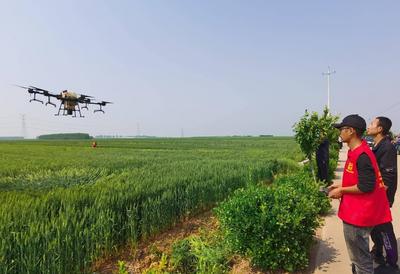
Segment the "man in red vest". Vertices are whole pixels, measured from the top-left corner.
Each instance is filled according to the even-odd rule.
[[[369,249],[369,238],[372,228],[380,224],[386,223],[392,220],[388,201],[386,196],[386,192],[378,166],[374,155],[366,142],[362,140],[362,136],[366,128],[366,123],[364,119],[358,115],[354,114],[345,117],[341,123],[333,125],[340,130],[340,136],[343,142],[347,143],[349,148],[347,161],[346,161],[341,184],[334,184],[330,186],[329,197],[335,199],[341,199],[338,214],[339,218],[343,220],[343,228],[345,240],[352,266],[353,273],[374,273],[373,262]]]

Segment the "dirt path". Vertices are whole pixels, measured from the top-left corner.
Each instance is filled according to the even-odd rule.
[[[338,200],[332,200],[332,209],[329,215],[325,217],[325,223],[320,232],[320,238],[318,241],[316,249],[314,252],[315,256],[311,260],[311,270],[307,273],[324,274],[334,274],[338,273],[343,274],[351,273],[350,261],[348,255],[344,239],[342,221],[337,217],[337,213],[339,202]],[[396,199],[392,208],[393,224],[397,238],[399,248],[400,246],[400,194],[398,190],[396,194]],[[335,181],[341,181],[344,165],[347,155],[347,149],[345,148],[340,151],[338,168],[336,172],[337,178]],[[383,267],[375,266],[375,274],[393,274],[393,271]],[[400,170],[400,156],[398,156],[398,170]]]
[[[92,268],[92,272],[96,273],[109,274],[118,273],[118,260],[124,261],[127,269],[129,273],[139,273],[148,268],[151,264],[160,260],[161,254],[170,250],[174,242],[189,236],[190,235],[197,235],[200,229],[212,230],[217,228],[217,222],[211,211],[208,211],[181,223],[169,230],[154,237],[142,242],[136,247],[126,247],[113,257],[109,258],[104,258],[98,261]]]

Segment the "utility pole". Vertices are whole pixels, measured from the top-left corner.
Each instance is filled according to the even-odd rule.
[[[336,71],[335,70],[331,71],[331,69],[328,65],[328,72],[323,72],[322,74],[323,76],[327,76],[327,86],[328,84],[327,90],[327,94],[328,92],[327,97],[328,97],[327,99],[327,103],[328,113],[330,110],[330,77],[331,75],[336,73]]]

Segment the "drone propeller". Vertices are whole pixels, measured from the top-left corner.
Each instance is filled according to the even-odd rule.
[[[80,98],[95,98],[93,96],[82,94],[80,94]]]
[[[17,85],[15,83],[15,86],[25,89],[29,89],[31,88],[23,86]]]
[[[105,105],[106,104],[113,104],[113,102],[104,101],[100,101],[102,102],[98,102]]]
[[[84,102],[88,100],[90,101],[89,97],[90,98],[95,98],[92,96],[87,95],[83,94],[79,94],[81,95],[77,98],[79,101],[83,101]]]
[[[50,93],[49,91],[33,86],[28,86],[31,88],[36,90],[37,91],[41,91],[46,94]]]

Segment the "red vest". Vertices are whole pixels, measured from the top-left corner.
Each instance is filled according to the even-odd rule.
[[[358,193],[354,194],[350,193],[343,194],[340,204],[338,216],[345,222],[354,225],[364,227],[370,227],[389,222],[392,220],[390,209],[381,175],[374,155],[364,140],[361,145],[352,151],[348,150],[348,158],[345,165],[343,175],[342,186],[344,187],[356,185],[358,181],[357,160],[362,153],[366,153],[369,157],[375,171],[376,182],[374,190],[368,193]]]

